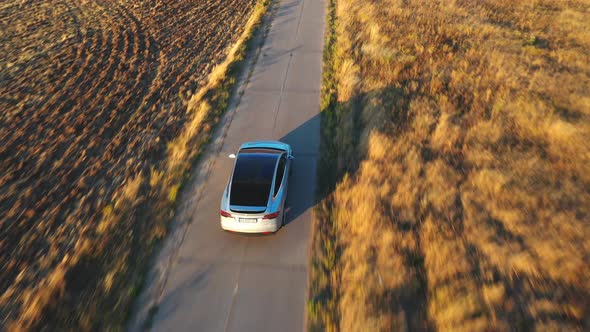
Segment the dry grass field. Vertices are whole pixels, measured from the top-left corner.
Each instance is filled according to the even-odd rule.
[[[183,179],[201,150],[228,97],[228,88],[234,80],[225,74],[243,54],[246,41],[267,5],[258,0],[157,1],[21,1],[0,2],[0,217],[0,329],[88,330],[119,329],[129,308],[130,302],[141,285],[142,272],[154,242],[164,235]]]
[[[588,331],[590,327],[590,1],[586,0],[475,0],[406,1],[402,0],[331,0],[330,30],[327,37],[323,91],[323,120],[321,205],[317,208],[313,239],[309,312],[311,330],[346,331],[433,330],[450,331]]]

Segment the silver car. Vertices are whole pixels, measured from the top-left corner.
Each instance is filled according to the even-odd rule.
[[[235,159],[234,169],[222,196],[220,211],[221,228],[229,231],[249,233],[275,233],[285,222],[285,203],[287,194],[288,182],[293,157],[291,148],[288,144],[277,141],[254,141],[242,144],[237,154],[231,154],[230,157]]]

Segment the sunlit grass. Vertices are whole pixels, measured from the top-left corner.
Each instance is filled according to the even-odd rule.
[[[323,245],[335,248],[338,255],[331,259],[332,271],[318,269],[312,277],[312,326],[348,330],[392,330],[401,327],[455,331],[529,329],[580,330],[585,323],[590,295],[590,271],[588,257],[590,250],[590,110],[590,2],[544,0],[529,2],[498,0],[462,1],[384,1],[335,0],[336,22],[332,27],[336,35],[331,68],[336,89],[334,101],[325,110],[332,122],[322,124],[332,135],[324,135],[323,146],[338,152],[329,154],[334,160],[325,171],[340,173],[334,190],[327,192],[318,212],[317,232],[326,234],[314,236],[318,263],[327,257]],[[324,291],[324,299],[313,296]]]

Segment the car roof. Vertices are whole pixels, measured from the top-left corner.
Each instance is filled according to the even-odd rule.
[[[275,175],[276,164],[281,152],[275,153],[269,153],[257,151],[248,151],[247,153],[238,153],[234,170],[230,192],[230,205],[251,206],[266,206],[268,200],[273,179]]]
[[[271,182],[274,175],[275,167],[280,153],[263,153],[250,151],[250,152],[238,154],[234,170],[234,181],[248,181],[252,180],[261,181],[267,181]]]

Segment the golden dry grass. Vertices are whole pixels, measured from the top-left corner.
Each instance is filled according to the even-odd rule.
[[[378,330],[437,330],[460,331],[495,330],[550,330],[573,331],[590,329],[590,1],[541,0],[524,2],[501,0],[378,1],[332,0],[335,21],[327,45],[327,72],[324,83],[323,147],[332,161],[323,161],[323,173],[337,172],[337,185],[324,184],[326,197],[318,209],[313,244],[310,316],[312,329],[357,331]]]
[[[108,88],[125,89],[120,83],[127,78],[146,88],[140,91],[128,90],[124,100],[136,100],[130,97],[145,90],[152,96],[139,105],[111,102],[100,109],[112,115],[108,127],[116,127],[121,117],[135,112],[130,125],[122,128],[132,139],[145,142],[149,146],[124,145],[124,139],[117,140],[125,149],[103,154],[109,158],[94,171],[95,183],[81,181],[80,199],[73,208],[66,200],[43,199],[54,208],[30,214],[18,203],[0,211],[1,222],[2,273],[0,303],[0,330],[122,330],[133,300],[142,285],[143,274],[156,242],[166,234],[168,221],[172,218],[175,202],[192,165],[206,145],[215,124],[227,106],[229,95],[245,55],[250,38],[259,25],[270,2],[255,1],[192,3],[131,2],[106,4],[92,2],[71,6],[66,2],[57,3],[52,11],[50,2],[39,2],[24,10],[26,3],[9,3],[0,6],[0,14],[25,25],[39,28],[26,36],[25,42],[41,38],[48,46],[37,62],[29,63],[20,56],[17,70],[30,75],[40,68],[48,72],[56,68],[43,62],[54,58],[61,62],[66,55],[86,55],[83,66],[76,74],[97,91],[93,94],[70,94],[66,98],[77,99],[78,104],[65,104],[53,110],[82,118],[87,115],[77,107],[83,102],[94,106],[95,99],[118,99],[122,94],[108,92]],[[55,27],[44,23],[62,20],[62,15],[73,17],[80,34],[91,42],[76,44],[76,39],[70,40],[79,52],[74,52],[52,39]],[[16,26],[1,36],[11,41],[0,48],[2,69],[9,69],[10,57],[19,56],[18,34],[23,32],[23,26]],[[9,138],[8,118],[23,112],[33,113],[33,119],[45,119],[52,133],[60,133],[61,127],[52,127],[54,118],[35,115],[34,104],[20,103],[21,110],[2,114],[0,134]],[[31,189],[24,195],[13,182],[15,172],[2,174],[0,185],[10,188],[2,193],[18,200],[31,199]],[[132,53],[132,70],[120,64],[115,71],[112,66],[118,52],[125,49]],[[19,87],[29,81],[22,79],[10,87],[0,85],[3,92],[14,88],[20,92],[29,90]],[[155,124],[165,133],[155,139],[147,126]],[[61,163],[54,162],[55,169],[67,171],[71,164],[65,157]],[[0,162],[12,171],[22,168],[22,164],[15,166],[11,158]],[[17,182],[39,191],[33,196],[44,194],[43,189],[26,182],[28,178]],[[112,70],[116,78],[84,71]],[[99,177],[104,168],[115,175],[112,181]],[[163,146],[161,154],[149,155],[153,144]],[[96,62],[103,54],[110,67],[104,69]],[[68,81],[61,92],[67,95],[76,85]],[[71,151],[90,149],[82,144],[70,144]],[[3,102],[13,106],[11,95],[3,93]],[[187,29],[191,40],[199,45],[184,45]],[[125,71],[136,72],[144,73],[137,77],[125,77]],[[82,134],[89,135],[95,128],[91,123]],[[39,97],[59,100],[39,90]],[[173,21],[174,34],[168,32],[168,21]],[[35,16],[26,16],[36,8],[42,8]],[[40,157],[14,154],[21,159]],[[157,51],[162,56],[156,61],[152,53]],[[40,173],[45,177],[60,178],[52,174]],[[10,204],[11,200],[1,199],[0,204]],[[82,158],[75,167],[85,166]],[[50,145],[60,143],[47,138]],[[68,72],[64,79],[73,81]],[[158,47],[148,47],[157,40]],[[207,20],[212,20],[216,24],[206,25]],[[49,225],[58,231],[45,230]],[[55,213],[61,209],[67,209],[63,214]],[[50,246],[48,251],[38,243]],[[40,74],[39,80],[50,79]],[[23,120],[26,127],[32,123]]]

